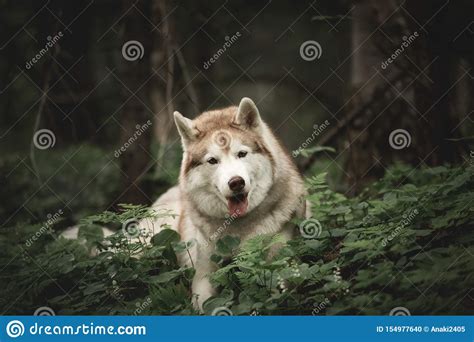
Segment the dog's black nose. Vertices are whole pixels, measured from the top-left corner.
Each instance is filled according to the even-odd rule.
[[[228,183],[229,188],[234,192],[239,192],[243,190],[245,186],[245,182],[243,178],[238,176],[234,176],[236,177],[232,177]]]

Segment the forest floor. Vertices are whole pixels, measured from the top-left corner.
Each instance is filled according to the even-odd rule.
[[[357,197],[348,198],[329,189],[324,173],[306,179],[315,217],[302,222],[295,222],[300,233],[270,261],[266,256],[271,245],[279,241],[279,237],[261,236],[242,244],[233,236],[226,236],[217,242],[217,253],[212,258],[220,267],[211,277],[220,294],[204,303],[207,315],[220,310],[236,315],[322,315],[345,314],[388,315],[393,309],[414,314],[470,314],[474,308],[472,289],[474,285],[474,219],[473,210],[474,190],[473,167],[443,167],[415,169],[399,165],[389,169],[385,177],[370,186]],[[150,244],[131,241],[120,228],[127,220],[165,214],[153,212],[142,206],[124,205],[120,212],[106,212],[81,219],[80,240],[67,240],[60,236],[61,230],[55,230],[57,224],[17,222],[6,228],[0,237],[1,288],[0,307],[2,314],[31,314],[39,307],[49,307],[58,315],[94,314],[99,315],[184,315],[197,314],[191,303],[190,283],[194,273],[193,268],[181,268],[176,257],[192,246],[193,241],[181,242],[177,233],[167,229],[154,236]],[[104,240],[100,225],[116,226],[118,232]]]

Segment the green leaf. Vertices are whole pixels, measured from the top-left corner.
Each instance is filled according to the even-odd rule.
[[[165,272],[155,276],[151,276],[148,280],[145,280],[149,283],[156,284],[166,283],[179,277],[182,273],[180,270],[172,270],[174,271]]]
[[[216,242],[216,252],[219,254],[226,256],[232,255],[235,249],[239,246],[240,242],[240,238],[229,235],[227,235],[220,239]]]
[[[180,241],[180,235],[175,231],[171,229],[164,229],[155,235],[151,238],[151,243],[155,246],[166,246]]]

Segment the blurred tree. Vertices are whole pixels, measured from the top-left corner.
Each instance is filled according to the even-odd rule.
[[[452,75],[457,75],[453,70],[459,57],[453,45],[454,34],[459,32],[462,25],[469,26],[468,16],[461,16],[463,24],[457,26],[455,30],[446,29],[450,24],[460,20],[459,13],[469,8],[454,4],[446,5],[439,1],[429,10],[432,4],[425,1],[412,1],[402,2],[398,0],[380,2],[362,0],[356,2],[353,14],[352,37],[352,95],[346,113],[352,117],[348,124],[348,141],[342,143],[348,154],[346,168],[349,184],[353,184],[352,191],[357,191],[368,182],[382,175],[386,166],[399,159],[416,166],[422,164],[437,165],[447,162],[454,162],[461,159],[461,153],[449,138],[456,140],[461,113],[450,113],[449,107],[453,104],[452,89],[459,80]],[[404,129],[408,134],[407,141],[412,140],[410,144],[402,149],[396,149],[390,143],[390,134],[397,129]],[[440,14],[431,13],[438,10]]]
[[[431,144],[435,151],[427,157],[427,164],[436,165],[446,162],[452,163],[460,161],[462,153],[467,147],[460,138],[461,134],[459,126],[466,118],[473,109],[473,102],[467,103],[460,94],[472,94],[472,77],[469,77],[469,72],[472,68],[474,59],[474,40],[470,28],[474,11],[474,2],[463,0],[451,3],[440,0],[430,1],[421,1],[409,0],[407,4],[407,9],[413,18],[412,29],[416,29],[416,22],[423,23],[421,38],[416,42],[412,51],[414,63],[421,66],[430,65],[426,72],[428,82],[415,82],[415,104],[421,116],[419,120],[425,128],[423,137],[424,145]]]
[[[132,43],[133,49],[129,52],[133,60],[128,60],[123,56],[120,64],[121,94],[122,111],[119,124],[121,128],[121,134],[120,138],[122,146],[136,135],[137,128],[153,118],[152,112],[148,109],[149,95],[148,88],[145,83],[150,76],[150,62],[151,32],[144,23],[143,13],[150,13],[150,1],[145,1],[123,0],[124,12],[133,7],[123,19],[123,45],[136,40],[140,44]],[[123,191],[116,203],[149,203],[148,197],[139,186],[143,176],[150,169],[151,155],[149,151],[152,133],[150,128],[142,132],[137,140],[132,142],[120,157],[120,163],[122,174]],[[122,50],[122,54],[127,55],[126,51]]]
[[[152,16],[153,24],[157,26],[153,30],[151,58],[151,68],[154,74],[152,81],[150,90],[151,106],[155,114],[154,119],[154,133],[160,145],[161,152],[168,140],[170,131],[173,123],[173,113],[174,109],[173,100],[173,89],[175,73],[175,67],[176,57],[174,52],[175,46],[175,27],[173,18],[169,13],[169,6],[167,0],[152,0]]]

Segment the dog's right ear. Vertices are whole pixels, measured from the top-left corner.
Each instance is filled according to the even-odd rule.
[[[182,114],[175,110],[174,115],[174,120],[182,140],[183,146],[184,149],[191,141],[195,140],[198,132],[197,131],[194,127],[193,121],[189,119],[184,117]]]
[[[247,129],[258,130],[262,127],[262,122],[259,111],[254,102],[250,98],[244,97],[241,101],[239,105],[235,119],[236,123],[246,128]]]

